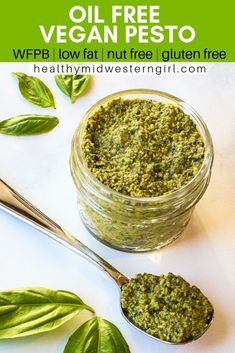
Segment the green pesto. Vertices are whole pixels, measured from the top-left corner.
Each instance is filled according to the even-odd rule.
[[[192,286],[181,277],[170,273],[166,275],[157,276],[150,274],[139,274],[122,287],[121,305],[124,312],[131,322],[148,333],[163,340],[176,343],[182,343],[200,336],[207,328],[213,315],[213,307],[209,301],[196,286]]]
[[[181,108],[176,105],[144,99],[119,99],[111,100],[107,105],[101,107],[92,115],[88,119],[83,136],[82,145],[83,156],[88,168],[99,181],[108,187],[122,194],[134,197],[154,197],[167,194],[182,188],[198,173],[204,158],[204,144],[195,124],[189,116],[183,112]]]

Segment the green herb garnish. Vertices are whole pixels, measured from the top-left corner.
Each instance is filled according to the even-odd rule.
[[[56,127],[59,122],[58,118],[52,116],[46,115],[39,115],[36,114],[32,115],[20,115],[0,122],[0,133],[4,134],[17,136],[30,135],[34,135],[46,133],[50,131]]]
[[[84,303],[78,296],[70,292],[59,290],[57,291],[44,288],[33,287],[33,288],[14,289],[10,291],[0,292],[0,339],[16,338],[36,334],[43,332],[50,331],[60,326],[78,314],[83,310],[94,312],[92,308]]]
[[[78,96],[80,96],[86,87],[91,76],[89,75],[56,75],[55,78],[56,83],[60,90],[71,99],[71,103],[75,102]]]
[[[55,109],[55,103],[53,95],[49,89],[41,80],[36,77],[32,76],[29,76],[23,73],[19,72],[14,72],[16,73],[13,73],[17,78],[19,82],[19,88],[22,95],[22,96],[30,102],[41,107],[54,107]]]
[[[67,344],[65,348],[64,353],[130,353],[129,348],[124,338],[121,333],[115,325],[110,322],[99,317],[97,317],[90,320],[85,323],[72,335]]]

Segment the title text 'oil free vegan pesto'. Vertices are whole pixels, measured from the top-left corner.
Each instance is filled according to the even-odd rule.
[[[145,90],[134,90],[121,92],[105,98],[90,109],[82,121],[73,138],[71,157],[71,171],[78,190],[78,201],[82,218],[90,231],[99,239],[111,246],[128,251],[144,251],[159,248],[171,242],[181,234],[189,221],[194,205],[200,198],[208,185],[213,157],[213,151],[210,136],[204,123],[194,110],[185,103],[173,97],[161,92]]]

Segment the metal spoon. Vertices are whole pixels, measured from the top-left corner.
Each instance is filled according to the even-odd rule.
[[[110,264],[98,255],[61,227],[40,211],[12,188],[0,179],[0,208],[15,216],[45,233],[50,237],[79,254],[106,272],[116,283],[120,288],[130,280]],[[200,335],[186,342],[180,343],[176,343],[162,340],[145,332],[145,331],[136,326],[126,317],[124,312],[122,311],[123,316],[128,322],[131,325],[146,335],[158,341],[169,344],[184,344],[196,340],[204,334],[212,322],[213,316],[204,332]]]

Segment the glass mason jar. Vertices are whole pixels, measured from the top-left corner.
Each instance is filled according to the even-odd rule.
[[[80,215],[85,225],[92,234],[100,241],[109,246],[123,251],[136,252],[150,251],[156,249],[158,249],[171,243],[180,236],[186,227],[192,214],[194,207],[204,193],[208,185],[210,179],[213,160],[213,147],[211,137],[205,124],[201,118],[194,109],[180,99],[166,93],[154,90],[142,89],[133,89],[115,93],[104,98],[91,107],[85,115],[79,125],[73,137],[71,149],[70,163],[72,176],[77,189],[77,196]],[[198,130],[202,137],[205,145],[205,156],[200,171],[190,182],[180,189],[171,193],[162,196],[143,198],[133,197],[127,196],[110,189],[97,180],[87,168],[82,155],[81,145],[83,133],[88,117],[92,115],[101,105],[105,105],[109,101],[119,97],[126,98],[139,98],[176,104],[187,114],[191,116],[192,120],[196,123]]]

